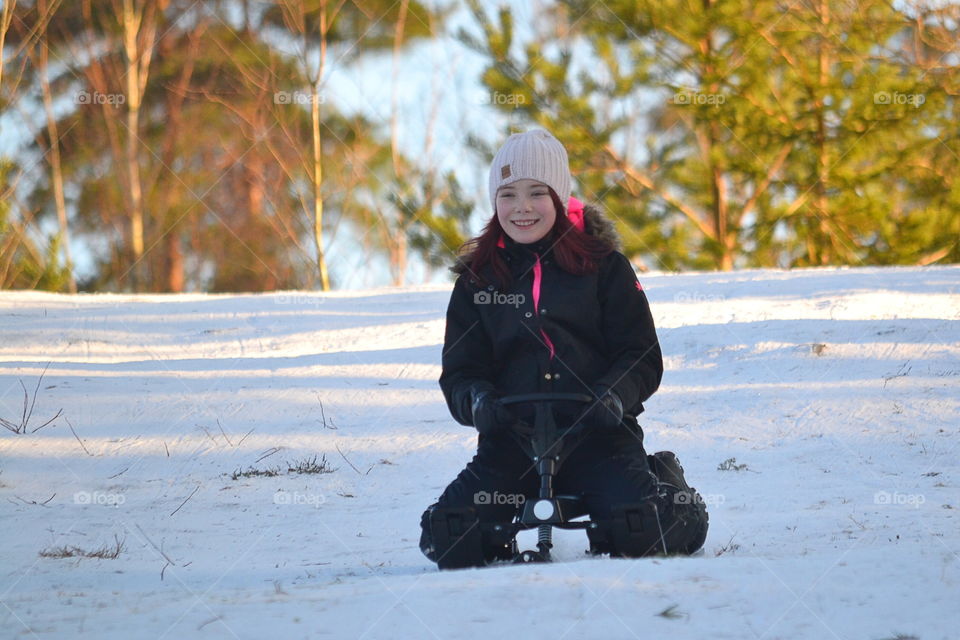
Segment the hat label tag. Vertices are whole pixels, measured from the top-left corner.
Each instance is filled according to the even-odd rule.
[[[508,164],[501,167],[501,179],[508,179],[511,175],[511,166],[512,165]]]

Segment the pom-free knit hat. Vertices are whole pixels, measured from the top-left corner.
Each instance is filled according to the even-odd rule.
[[[571,193],[571,179],[567,152],[561,143],[547,131],[539,129],[511,135],[497,152],[491,165],[489,179],[489,192],[492,208],[496,213],[496,193],[499,188],[522,179],[531,179],[544,183],[555,191],[562,202],[566,203]]]

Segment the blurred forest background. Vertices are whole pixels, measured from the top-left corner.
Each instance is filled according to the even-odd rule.
[[[351,287],[354,272],[380,269],[379,284],[411,284],[448,278],[443,266],[491,214],[485,189],[488,160],[508,132],[542,126],[553,132],[568,148],[578,198],[602,204],[622,233],[627,253],[640,270],[956,263],[960,252],[960,3],[921,1],[755,0],[572,0],[498,5],[471,0],[276,0],[3,0],[0,35],[0,288],[37,288],[58,291],[218,292]],[[379,89],[367,109],[343,99],[359,84]],[[404,104],[418,107],[416,123]]]

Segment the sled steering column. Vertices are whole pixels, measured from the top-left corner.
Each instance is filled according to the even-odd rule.
[[[554,495],[554,479],[562,463],[580,442],[585,433],[582,423],[576,423],[561,432],[556,423],[553,410],[554,403],[561,402],[588,404],[595,400],[591,395],[577,393],[547,393],[514,394],[500,398],[503,406],[529,404],[534,406],[534,422],[532,426],[519,420],[509,430],[522,448],[536,465],[540,480],[539,494],[537,500],[525,502],[518,522],[512,524],[514,534],[520,530],[538,528],[537,550],[526,550],[517,554],[514,562],[551,562],[552,534],[553,527],[568,529],[586,529],[594,525],[589,521],[571,522],[573,518],[585,515],[586,511],[581,499],[577,496]]]

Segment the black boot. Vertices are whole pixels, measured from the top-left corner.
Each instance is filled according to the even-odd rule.
[[[421,535],[419,545],[422,552],[430,561],[437,562],[437,555],[433,540],[431,533],[431,528],[430,521],[432,512],[437,504],[433,504],[424,512],[421,518]]]
[[[440,569],[450,569],[485,566],[487,559],[484,554],[480,523],[473,507],[460,508],[442,507],[435,504],[430,506],[424,513],[421,519],[422,533],[420,543],[421,550],[427,558],[436,563]]]
[[[669,484],[683,491],[690,491],[691,487],[687,483],[683,474],[683,469],[674,453],[669,451],[661,451],[648,456],[648,460],[650,467],[661,483]]]
[[[666,486],[669,505],[665,505],[665,511],[672,522],[670,528],[673,534],[668,542],[672,552],[691,554],[701,548],[706,539],[709,523],[709,518],[702,497],[686,481],[682,467],[674,453],[667,451],[661,451],[648,456],[649,465],[661,484]]]

